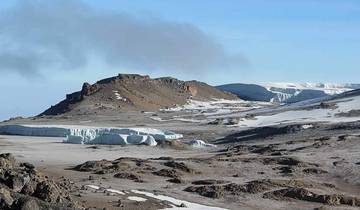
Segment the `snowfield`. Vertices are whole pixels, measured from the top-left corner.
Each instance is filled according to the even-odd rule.
[[[143,144],[151,146],[156,146],[158,141],[181,139],[183,136],[170,131],[163,131],[158,129],[146,128],[105,128],[87,127],[63,125],[56,126],[46,125],[48,126],[30,125],[5,125],[0,127],[0,134],[14,135],[31,136],[58,137],[65,137],[64,143],[85,144],[101,144],[124,145],[134,145]]]
[[[269,105],[271,105],[271,103],[261,102],[253,102],[241,100],[239,100],[214,99],[211,101],[200,101],[191,99],[190,98],[185,105],[173,107],[173,108],[166,109],[162,109],[162,111],[171,112],[185,111],[193,113],[201,113],[208,116],[210,115],[214,115],[234,112],[235,111],[244,111],[252,109],[260,108]]]
[[[172,116],[172,118],[168,119],[164,119],[158,116],[154,116],[150,117],[150,119],[161,122],[172,121],[192,122],[193,123],[205,124],[209,123],[208,118],[229,114],[243,112],[257,109],[267,107],[273,106],[273,103],[267,102],[258,102],[238,100],[214,99],[210,101],[200,101],[191,99],[184,105],[180,106],[176,106],[166,109],[161,109],[160,112],[171,113],[179,113],[179,115]]]
[[[189,122],[195,122],[205,124],[211,124],[224,125],[228,127],[255,127],[268,126],[287,123],[328,122],[328,123],[349,122],[360,120],[360,114],[357,115],[352,113],[360,112],[360,96],[355,96],[338,99],[336,94],[335,96],[328,96],[299,102],[285,105],[272,105],[267,102],[247,102],[242,100],[236,101],[221,100],[204,102],[191,100],[185,105],[167,109],[168,112],[181,112],[186,114],[177,116],[173,116],[173,118],[164,120],[158,117],[151,118],[158,121],[170,121],[181,120]],[[330,107],[321,107],[322,101],[326,104],[330,104]],[[311,128],[311,125],[304,127],[305,130]],[[196,143],[192,145],[204,145]],[[350,110],[353,112],[349,114]]]
[[[328,103],[333,103],[335,107],[331,108],[320,108],[298,109],[298,104],[294,104],[293,108],[295,109],[291,110],[291,105],[287,106],[287,111],[285,110],[278,113],[270,114],[272,113],[260,114],[252,119],[248,119],[244,118],[239,122],[239,126],[246,127],[254,127],[267,126],[285,123],[295,123],[318,122],[326,122],[330,123],[345,122],[349,122],[356,121],[360,120],[360,116],[346,117],[338,115],[341,113],[346,113],[353,110],[360,110],[360,96],[356,96],[348,98],[328,101]],[[233,118],[236,115],[232,115]]]
[[[287,83],[282,82],[278,83],[260,83],[258,84],[263,86],[269,90],[277,88],[282,89],[287,89],[306,90],[319,90],[329,95],[333,95],[338,94],[360,88],[360,84],[344,84],[324,83]]]

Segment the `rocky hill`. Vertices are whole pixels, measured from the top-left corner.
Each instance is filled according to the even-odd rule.
[[[88,113],[92,111],[96,113],[109,109],[123,111],[156,111],[162,108],[171,107],[175,105],[184,105],[190,98],[203,101],[215,99],[239,99],[235,95],[221,91],[205,83],[194,81],[183,81],[170,77],[166,77],[153,79],[148,76],[144,76],[135,74],[120,74],[117,76],[104,79],[99,81],[94,84],[84,83],[81,90],[67,95],[66,99],[51,107],[39,115],[55,115],[67,113],[74,114]]]

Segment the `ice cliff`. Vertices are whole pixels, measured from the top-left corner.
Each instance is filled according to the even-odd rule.
[[[151,146],[156,146],[158,141],[171,140],[182,138],[183,136],[170,131],[163,131],[158,129],[146,128],[105,128],[89,127],[63,126],[46,126],[24,125],[5,125],[0,127],[0,134],[13,135],[31,136],[54,137],[64,137],[64,143],[85,144],[103,144],[122,145],[143,144]]]

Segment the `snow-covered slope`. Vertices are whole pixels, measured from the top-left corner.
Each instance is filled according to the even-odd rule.
[[[238,126],[245,127],[257,127],[268,126],[291,123],[300,123],[302,124],[318,122],[335,123],[360,121],[360,89],[333,96],[328,96],[327,98],[310,100],[286,105],[260,111],[254,110],[253,112],[241,113],[234,113],[221,116],[224,118],[240,118]],[[251,114],[251,118],[245,116]]]
[[[266,101],[270,102],[285,103],[291,103],[333,95],[338,94],[356,89],[360,89],[360,84],[342,84],[320,83],[269,83],[247,84],[243,84],[240,83],[236,84],[232,84],[222,85],[217,87],[218,89],[232,93],[236,95],[245,100]]]

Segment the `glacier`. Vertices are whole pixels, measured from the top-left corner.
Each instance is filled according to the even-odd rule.
[[[0,134],[9,135],[34,136],[47,137],[64,137],[63,143],[84,144],[100,144],[123,145],[137,145],[142,144],[152,146],[156,146],[158,141],[181,139],[184,135],[168,131],[150,128],[110,128],[88,127],[81,126],[59,125],[55,126],[51,125],[41,126],[43,125],[4,125],[0,127]]]
[[[218,89],[232,93],[244,100],[255,101],[263,101],[283,104],[284,103],[287,104],[292,103],[335,95],[339,94],[356,89],[360,89],[360,84],[342,84],[320,83],[258,83],[252,84],[237,83],[233,84],[229,84],[225,85],[217,86]]]

